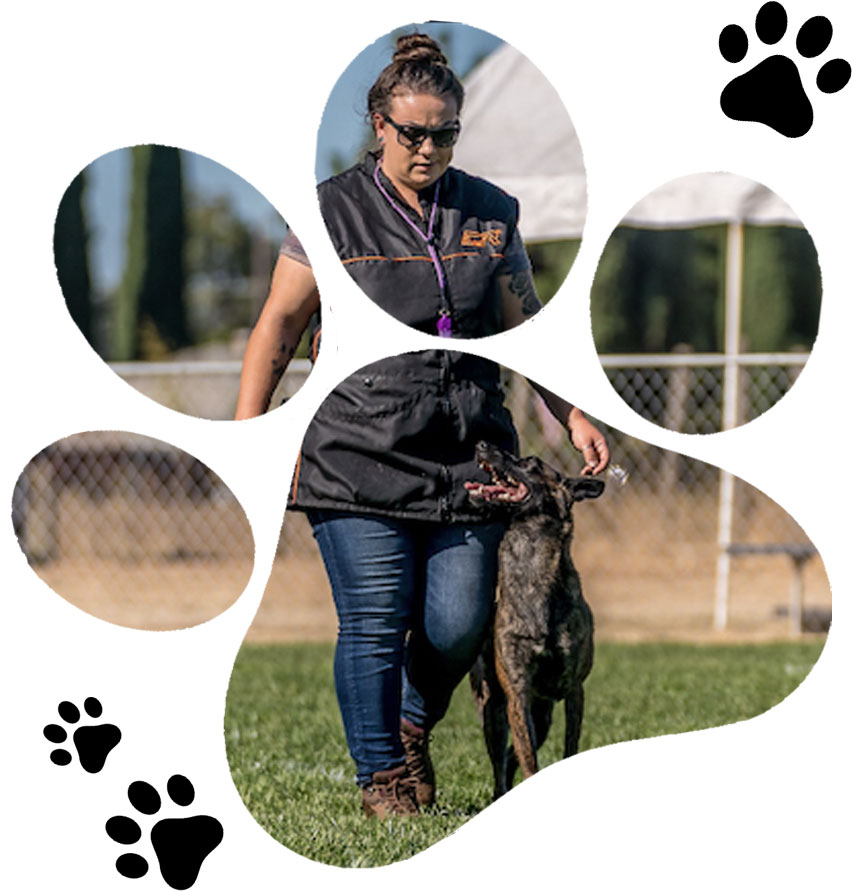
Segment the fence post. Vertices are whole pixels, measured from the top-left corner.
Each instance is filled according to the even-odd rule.
[[[743,223],[733,222],[728,224],[727,233],[725,306],[725,333],[722,430],[732,429],[738,424],[739,389],[738,382],[742,296]],[[727,620],[731,557],[728,549],[732,541],[732,533],[735,477],[727,471],[720,470],[719,514],[718,521],[716,598],[714,616],[715,629],[720,630],[726,628]]]
[[[663,426],[667,429],[681,433],[685,424],[690,386],[690,377],[693,373],[690,366],[684,364],[671,367],[668,372],[668,391],[665,408]],[[663,454],[660,475],[662,491],[671,491],[677,483],[681,456],[677,451],[666,450]],[[693,352],[692,345],[681,343],[673,346],[672,354],[685,355]]]
[[[789,632],[791,637],[797,637],[801,635],[802,631],[803,605],[803,578],[804,566],[810,555],[805,556],[796,554],[790,554],[793,567],[793,578],[791,586],[789,613]]]
[[[724,470],[720,470],[717,546],[716,590],[714,616],[714,626],[716,630],[722,630],[727,626],[731,557],[728,549],[732,541],[732,529],[734,494],[734,475]]]

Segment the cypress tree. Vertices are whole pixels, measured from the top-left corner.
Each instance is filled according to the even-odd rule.
[[[84,203],[86,188],[86,171],[81,171],[73,180],[63,195],[58,208],[54,231],[54,257],[58,280],[71,317],[89,344],[96,348],[93,331],[91,281],[88,262],[88,233]]]
[[[122,277],[115,296],[112,330],[112,343],[111,356],[113,360],[124,361],[138,358],[139,327],[139,309],[147,262],[147,185],[152,145],[138,145],[130,149],[131,160],[129,210],[126,259]]]
[[[177,148],[153,145],[148,170],[147,209],[146,213],[148,261],[140,308],[141,316],[149,319],[166,351],[171,351],[190,344],[186,318],[184,294],[185,282],[184,246],[186,231],[181,156]]]
[[[184,304],[184,268],[183,255],[185,234],[184,207],[180,152],[177,148],[154,145],[141,145],[131,148],[131,180],[127,251],[124,273],[116,296],[113,329],[113,360],[156,358],[169,351],[190,343]]]

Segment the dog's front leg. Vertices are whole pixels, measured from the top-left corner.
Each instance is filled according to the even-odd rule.
[[[538,771],[535,739],[530,712],[529,678],[527,673],[528,657],[522,651],[526,649],[511,640],[495,640],[495,666],[499,682],[505,694],[508,722],[512,734],[515,753],[524,778],[528,778]]]
[[[568,693],[564,701],[565,711],[565,737],[563,758],[567,758],[578,753],[584,706],[584,691],[582,682],[578,682]]]

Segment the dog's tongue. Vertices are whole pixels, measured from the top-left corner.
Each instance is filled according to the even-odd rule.
[[[465,488],[471,496],[481,498],[487,501],[499,500],[512,502],[522,500],[527,494],[527,487],[522,482],[515,487],[502,484],[487,484],[471,481],[463,483]]]

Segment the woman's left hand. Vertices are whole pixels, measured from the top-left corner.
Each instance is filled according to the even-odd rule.
[[[573,406],[568,419],[568,430],[571,441],[575,448],[581,452],[585,464],[581,471],[581,475],[596,475],[605,470],[609,462],[610,456],[609,449],[605,438],[601,432],[589,421],[585,417],[579,409]]]

